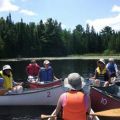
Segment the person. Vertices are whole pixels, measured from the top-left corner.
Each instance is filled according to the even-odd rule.
[[[0,77],[3,78],[3,88],[9,91],[7,92],[9,93],[21,93],[23,90],[22,83],[18,83],[13,80],[13,78],[12,69],[10,65],[4,65],[2,70],[0,72]]]
[[[26,71],[28,76],[33,76],[34,77],[38,76],[38,73],[40,69],[40,66],[37,64],[35,59],[32,59],[30,64],[26,67]]]
[[[58,80],[58,79],[54,74],[53,69],[50,65],[50,61],[48,60],[44,60],[43,65],[45,67],[41,67],[41,69],[39,71],[38,77],[40,82],[50,82],[54,80]]]
[[[109,58],[109,62],[107,63],[106,67],[109,71],[110,75],[110,77],[117,77],[118,73],[118,69],[117,65],[114,60],[114,58]]]
[[[87,120],[87,117],[90,112],[91,108],[91,101],[89,95],[84,93],[84,91],[82,89],[82,81],[83,77],[80,76],[79,73],[70,73],[67,78],[64,79],[64,87],[68,88],[68,91],[60,95],[59,99],[57,103],[57,106],[52,115],[53,115],[57,116],[61,111],[62,109],[62,119],[67,120]],[[55,119],[57,119],[56,117]]]
[[[2,77],[0,77],[0,89],[3,89],[3,83],[4,81]]]
[[[98,60],[97,63],[97,68],[96,68],[94,77],[90,78],[90,80],[92,80],[95,85],[98,86],[102,86],[106,87],[109,86],[110,80],[110,75],[108,69],[106,69],[105,60],[102,58]]]

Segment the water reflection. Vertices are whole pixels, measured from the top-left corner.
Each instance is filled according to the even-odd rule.
[[[51,64],[54,69],[55,74],[58,78],[62,78],[66,77],[69,73],[73,72],[77,72],[84,76],[86,76],[91,73],[93,73],[96,65],[96,61],[94,60],[50,60],[51,62]],[[2,66],[6,64],[10,64],[13,70],[14,76],[14,78],[16,81],[25,80],[27,79],[26,69],[25,71],[27,65],[28,65],[30,61],[10,61],[12,62],[8,61],[10,62],[4,61],[6,62],[1,61],[3,62],[0,61],[0,69],[2,69]],[[36,62],[41,66],[43,66],[43,60],[39,60],[39,61]]]
[[[56,107],[44,106],[3,106],[1,107],[0,108],[0,120],[40,120],[40,115],[43,114],[51,114],[52,112],[55,108]]]

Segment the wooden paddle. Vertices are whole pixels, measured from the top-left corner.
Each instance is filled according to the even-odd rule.
[[[54,115],[56,109],[52,113],[51,115],[44,115],[44,114],[41,115],[41,117],[40,117],[41,119],[47,119],[47,120],[51,120],[52,118],[55,118],[56,117],[56,115]],[[50,118],[51,118],[51,119]]]
[[[120,117],[120,108],[116,108],[118,109],[112,109],[98,112],[92,113],[90,113],[90,115],[95,116],[99,116],[112,117]],[[41,119],[45,119],[57,117],[54,115],[43,115],[42,113],[41,118]]]
[[[46,115],[42,114],[41,117],[41,119],[45,119],[52,118],[56,117],[56,115]]]
[[[5,89],[0,89],[0,96],[3,95],[7,92],[9,91]]]
[[[120,108],[115,108],[117,109],[112,109],[98,112],[93,113],[89,114],[95,116],[99,116],[112,117],[120,117]]]

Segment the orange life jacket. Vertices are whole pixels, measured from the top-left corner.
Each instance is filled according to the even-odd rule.
[[[66,103],[64,107],[63,108],[63,117],[62,115],[63,119],[64,120],[86,120],[86,113],[87,111],[85,106],[84,93],[77,91],[71,91],[67,93]]]

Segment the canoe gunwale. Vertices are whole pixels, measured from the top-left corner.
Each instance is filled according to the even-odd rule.
[[[55,89],[59,87],[62,87],[62,85],[57,85],[55,86],[43,88],[32,89],[26,90],[25,90],[21,93],[14,93],[2,95],[0,97],[5,96],[3,97],[8,96],[13,96],[20,95],[31,94],[35,93],[42,92],[49,90]]]

